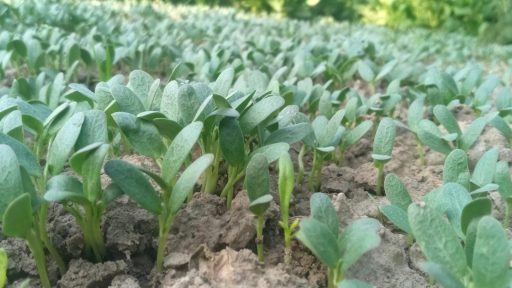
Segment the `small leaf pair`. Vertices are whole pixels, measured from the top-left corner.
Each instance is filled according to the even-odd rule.
[[[447,131],[447,134],[443,134],[435,123],[426,119],[421,120],[418,124],[418,136],[421,141],[435,151],[447,155],[453,150],[453,147],[459,148],[465,151],[469,150],[477,140],[488,123],[488,117],[480,117],[476,119],[462,132],[457,121],[449,109],[443,105],[435,105],[433,112],[435,117]]]
[[[296,236],[320,261],[328,267],[328,288],[336,288],[344,280],[344,276],[348,270],[362,255],[378,246],[381,240],[379,234],[381,226],[375,219],[367,218],[359,219],[354,221],[350,224],[340,234],[338,215],[329,197],[321,193],[314,193],[311,198],[310,202],[311,208],[311,216],[301,221]]]
[[[385,117],[381,120],[377,129],[374,140],[373,145],[373,150],[372,157],[374,160],[374,165],[377,169],[378,175],[377,174],[376,191],[376,195],[382,195],[384,191],[382,191],[384,184],[384,167],[385,163],[391,159],[392,152],[395,140],[396,132],[396,125],[394,121],[390,118]]]
[[[490,215],[491,211],[490,201],[484,198],[479,198],[465,205],[462,211],[462,230],[465,240],[462,245],[459,238],[447,220],[438,210],[427,205],[421,206],[414,204],[409,206],[408,213],[409,219],[414,236],[428,262],[422,264],[421,268],[443,287],[451,288],[476,287],[508,287],[511,280],[510,262],[512,258],[507,237],[500,223]]]

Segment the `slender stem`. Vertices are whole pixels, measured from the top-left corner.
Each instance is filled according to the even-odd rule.
[[[290,228],[291,227],[285,227],[284,230],[284,262],[286,266],[289,266],[291,263],[291,236],[292,232]]]
[[[48,276],[46,266],[44,250],[40,240],[38,236],[32,229],[26,237],[26,240],[36,263],[36,268],[38,272],[40,278],[41,284],[43,288],[51,288],[50,282]]]
[[[321,177],[321,171],[323,160],[323,158],[318,151],[314,151],[313,165],[309,179],[309,187],[311,192],[314,192],[319,191],[320,187]]]
[[[244,172],[240,173],[238,167],[232,166],[230,165],[228,168],[228,181],[222,191],[221,196],[222,197],[226,197],[227,199],[227,208],[230,209],[232,204],[232,200],[234,195],[234,187],[239,180],[246,174],[242,173]]]
[[[345,152],[346,148],[345,148],[343,143],[339,145],[338,155],[337,160],[337,164],[340,168],[344,163],[345,157]]]
[[[384,176],[384,163],[383,163],[380,161],[375,161],[374,164],[376,167],[378,171],[376,186],[376,193],[378,196],[382,196],[383,194]]]
[[[101,210],[96,207],[85,207],[85,214],[82,220],[78,221],[81,228],[84,238],[85,245],[89,255],[93,257],[96,262],[101,262],[106,255],[106,250],[101,229]]]
[[[159,231],[158,242],[157,253],[156,266],[156,270],[158,273],[162,272],[163,268],[164,257],[166,245],[167,245],[167,236],[168,234],[173,221],[173,217],[166,217],[167,213],[165,212],[159,216]]]
[[[302,145],[301,149],[298,156],[298,161],[299,169],[297,178],[297,182],[298,184],[302,184],[304,180],[304,164],[303,160],[306,150],[306,146],[304,145]]]
[[[67,266],[65,262],[58,251],[53,243],[50,239],[48,234],[46,222],[47,218],[48,206],[47,202],[43,201],[40,208],[38,217],[37,222],[38,227],[37,228],[39,236],[44,245],[48,250],[50,254],[55,261],[59,269],[60,274],[63,275],[67,270]]]
[[[425,165],[424,166],[427,164],[425,156],[425,153],[423,145],[419,139],[420,138],[416,137],[417,151],[420,161],[421,165]]]
[[[328,269],[328,283],[327,287],[330,288],[336,288],[336,286],[334,282],[334,273],[333,269],[329,268]]]
[[[264,216],[262,215],[258,215],[257,218],[257,239],[256,237],[257,250],[258,258],[260,263],[264,263],[263,243],[263,232],[264,220]]]
[[[505,215],[503,221],[503,225],[505,229],[508,229],[510,224],[510,215],[512,208],[512,203],[509,199],[507,202],[506,200],[505,211]]]
[[[221,155],[220,145],[216,145],[215,149],[212,150],[216,151],[214,153],[214,162],[212,166],[207,170],[207,173],[205,177],[205,184],[203,188],[204,192],[212,194],[215,193],[215,189],[216,189],[219,176],[219,170]]]

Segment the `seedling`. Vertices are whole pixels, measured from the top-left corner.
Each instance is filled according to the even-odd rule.
[[[304,143],[313,149],[313,163],[309,178],[309,189],[312,191],[319,191],[321,180],[321,172],[322,166],[327,157],[331,155],[339,144],[342,138],[345,128],[341,126],[341,122],[345,114],[344,110],[340,110],[330,119],[328,119],[324,116],[319,116],[311,123],[313,130],[312,132],[308,137],[304,138]]]
[[[0,155],[2,155],[2,161],[0,161],[0,195],[2,200],[0,204],[0,213],[2,216],[2,231],[5,236],[22,238],[26,241],[31,251],[35,261],[37,270],[40,277],[41,285],[45,288],[51,287],[48,277],[43,244],[40,237],[37,222],[37,216],[32,207],[32,202],[37,205],[40,203],[29,194],[23,191],[30,185],[26,180],[26,172],[24,172],[15,151],[6,145],[0,143]]]
[[[432,121],[425,119],[421,120],[418,125],[418,136],[421,141],[422,142],[433,150],[446,155],[450,153],[454,148],[459,148],[465,151],[469,150],[477,140],[480,135],[483,131],[488,122],[487,117],[480,117],[476,119],[462,132],[454,116],[446,106],[440,105],[436,105],[433,110],[435,118],[441,123],[448,133],[443,135],[439,128]]]
[[[201,122],[193,122],[182,129],[169,147],[164,157],[160,176],[154,173],[121,160],[111,160],[106,163],[104,168],[106,173],[117,187],[145,209],[159,217],[159,228],[158,245],[156,261],[156,270],[161,273],[163,266],[164,254],[167,242],[167,237],[175,216],[187,198],[191,198],[194,187],[201,175],[211,164],[213,160],[213,154],[206,154],[199,157],[185,169],[179,178],[177,176],[180,169],[189,156],[200,135],[203,126]],[[157,192],[150,183],[148,177],[154,180],[159,186],[161,193]]]
[[[272,195],[270,194],[269,173],[267,158],[261,154],[257,154],[252,157],[247,166],[246,171],[245,185],[247,190],[250,202],[249,210],[255,215],[257,226],[256,225],[257,236],[256,241],[258,258],[260,262],[264,263],[263,240],[264,214],[269,207],[272,200]]]
[[[377,174],[376,191],[376,195],[382,195],[384,191],[382,191],[384,183],[384,164],[390,160],[394,144],[396,132],[396,127],[394,121],[390,118],[386,117],[381,120],[377,129],[374,140],[372,157],[374,160],[374,165],[377,169],[378,175]]]
[[[423,145],[418,135],[419,126],[419,122],[423,119],[424,111],[424,97],[420,96],[413,101],[410,105],[408,110],[407,125],[408,129],[415,135],[417,147],[417,151],[420,161],[421,165],[426,165],[425,153]]]
[[[368,120],[365,120],[358,125],[353,128],[347,130],[342,136],[342,138],[338,147],[338,155],[337,162],[338,166],[342,166],[345,158],[345,154],[346,150],[356,143],[370,131],[373,125],[372,121]]]
[[[74,177],[62,174],[52,177],[47,184],[47,191],[44,196],[45,200],[50,201],[65,203],[65,208],[70,214],[74,216],[82,231],[86,248],[86,255],[98,262],[102,261],[107,253],[105,246],[101,229],[101,222],[103,213],[108,204],[119,194],[118,189],[114,184],[102,190],[100,176],[103,163],[108,153],[110,148],[108,144],[98,142],[89,145],[81,149],[74,153],[69,162],[74,171],[83,178],[81,181]]]
[[[115,189],[111,188],[103,190],[101,184],[101,169],[110,149],[110,145],[105,143],[108,141],[106,115],[101,110],[91,110],[84,112],[79,112],[70,117],[56,134],[48,150],[48,159],[44,174],[45,174],[42,190],[46,191],[44,195],[44,200],[69,204],[65,206],[68,212],[74,216],[82,231],[86,248],[86,256],[99,262],[106,256],[106,250],[101,229],[101,221],[103,213],[108,204],[115,196]],[[76,151],[69,159],[70,167],[81,177],[81,181],[74,177],[67,175],[59,175],[63,170],[69,156],[75,149]],[[54,176],[46,182],[46,175]]]
[[[422,269],[430,275],[433,279],[444,287],[506,287],[510,281],[510,261],[512,257],[510,252],[508,239],[502,226],[497,220],[490,216],[490,202],[481,199],[477,199],[463,207],[461,229],[465,240],[463,245],[455,231],[440,211],[427,205],[421,205],[411,204],[408,210],[408,216],[414,236],[428,262],[421,265]]]
[[[384,188],[387,199],[390,201],[390,204],[379,207],[380,212],[385,216],[397,227],[403,231],[406,232],[409,238],[411,244],[413,239],[412,233],[407,216],[407,210],[412,201],[410,194],[407,189],[403,182],[394,174],[388,174],[385,178],[384,184]]]
[[[283,230],[284,236],[284,245],[285,249],[284,256],[284,261],[287,266],[291,263],[291,243],[292,235],[299,223],[298,218],[290,224],[289,221],[289,207],[292,194],[295,187],[293,163],[288,153],[284,153],[279,160],[279,188],[280,204],[281,220],[279,223]]]
[[[299,225],[300,229],[296,234],[296,238],[304,244],[328,269],[328,283],[327,287],[332,288],[338,287],[343,280],[348,269],[365,253],[377,247],[380,243],[379,231],[381,226],[375,219],[367,218],[359,219],[354,221],[346,227],[344,231],[340,233],[338,216],[334,207],[329,197],[321,193],[314,193],[311,198],[310,202],[311,210],[311,216],[302,220]]]
[[[262,153],[266,156],[269,163],[274,161],[289,150],[289,144],[280,142],[271,144],[258,148],[248,155],[246,151],[250,149],[245,144],[242,130],[238,120],[227,116],[226,118],[222,119],[219,125],[219,139],[221,151],[228,166],[228,179],[222,191],[221,196],[227,198],[227,207],[230,208],[234,193],[234,188],[235,186],[245,174],[247,166],[252,156],[258,153]]]

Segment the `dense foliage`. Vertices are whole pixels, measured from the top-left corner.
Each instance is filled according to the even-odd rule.
[[[46,226],[49,208],[56,201],[75,219],[83,236],[83,257],[95,263],[121,256],[111,255],[105,246],[102,220],[111,203],[125,205],[118,198],[123,195],[150,213],[159,224],[154,248],[155,272],[162,272],[169,233],[180,210],[198,193],[211,193],[223,198],[229,210],[234,196],[243,189],[247,192],[249,210],[255,217],[257,259],[264,262],[264,233],[267,210],[277,208],[275,194],[278,198],[287,259],[294,252],[290,240],[297,239],[327,267],[328,287],[369,287],[361,281],[345,279],[348,271],[366,252],[379,246],[382,226],[376,219],[356,219],[341,229],[340,217],[329,196],[321,193],[323,167],[329,164],[343,167],[345,153],[363,139],[373,147],[368,159],[376,166],[375,183],[365,190],[387,203],[379,208],[386,218],[416,243],[426,259],[421,268],[443,287],[508,287],[511,282],[509,224],[512,207],[512,183],[508,162],[500,161],[498,148],[487,147],[480,160],[471,165],[467,155],[485,130],[492,126],[512,143],[512,108],[510,47],[479,43],[475,39],[454,33],[433,33],[423,29],[398,32],[379,27],[322,22],[312,23],[268,17],[259,18],[234,10],[113,3],[33,1],[28,0],[12,4],[1,4],[0,65],[0,203],[2,236],[24,239],[33,255],[42,287],[51,287],[46,261],[48,253],[55,261],[62,276],[67,269],[68,261],[55,246]],[[398,134],[415,138],[419,163],[427,165],[424,154],[438,153],[444,160],[444,171],[439,177],[440,186],[414,200],[398,175],[386,174]],[[310,217],[299,220],[289,216],[293,195],[303,183],[310,202]],[[141,155],[156,165],[153,171],[129,162],[125,155]],[[465,107],[475,116],[462,127],[453,111]],[[497,219],[491,199],[504,207],[505,215]],[[0,251],[0,283],[8,262]],[[279,178],[277,188],[270,184],[277,166]],[[489,197],[492,191],[501,197]]]

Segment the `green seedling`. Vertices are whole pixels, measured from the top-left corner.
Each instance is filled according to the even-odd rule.
[[[342,166],[344,162],[345,157],[345,153],[351,146],[355,144],[371,130],[373,123],[371,120],[365,120],[353,128],[347,128],[343,135],[339,145],[338,146],[338,152],[337,162],[338,166]]]
[[[376,195],[383,195],[384,175],[384,167],[385,163],[391,159],[392,152],[395,140],[396,132],[396,127],[394,121],[390,118],[385,117],[381,120],[377,129],[374,140],[372,157],[374,160],[374,165],[378,171],[376,186]]]
[[[102,215],[109,202],[114,198],[112,188],[103,190],[101,184],[101,171],[105,160],[110,150],[108,142],[107,117],[103,111],[97,110],[89,110],[84,112],[79,112],[67,119],[55,135],[48,148],[47,163],[41,183],[45,201],[64,203],[68,212],[74,216],[83,233],[86,250],[86,254],[89,258],[99,262],[103,260],[107,253],[105,248],[101,226]],[[61,174],[67,162],[76,173],[81,176],[81,180],[71,176]]]
[[[219,140],[221,150],[228,167],[228,179],[221,193],[221,197],[226,197],[227,201],[227,207],[230,208],[232,200],[234,196],[234,190],[235,186],[245,174],[247,166],[251,157],[257,153],[265,154],[269,163],[276,161],[280,156],[289,150],[289,144],[280,142],[267,145],[256,149],[249,154],[245,151],[249,150],[244,141],[243,132],[238,120],[234,118],[228,117],[222,119],[219,125]]]
[[[247,166],[246,171],[245,185],[249,197],[250,203],[249,210],[255,215],[257,224],[256,226],[257,236],[256,241],[258,258],[260,262],[264,263],[263,240],[263,231],[265,220],[264,214],[269,207],[273,199],[270,193],[270,186],[269,179],[270,177],[268,168],[269,164],[266,157],[261,154],[257,154],[252,157]]]
[[[112,71],[114,64],[115,54],[115,50],[113,45],[109,44],[104,45],[98,42],[94,47],[94,59],[96,63],[98,73],[100,81],[105,81],[109,80],[112,76]]]
[[[181,130],[169,147],[164,157],[160,176],[154,173],[121,160],[111,160],[106,163],[104,168],[106,173],[117,187],[145,209],[159,217],[159,231],[156,264],[156,271],[161,272],[163,268],[164,255],[168,234],[177,213],[187,198],[191,198],[194,187],[202,174],[211,164],[213,160],[213,154],[206,154],[199,157],[188,166],[178,179],[178,173],[180,169],[190,156],[192,150],[200,135],[203,126],[201,122],[193,122]],[[162,192],[158,193],[151,184],[148,177],[157,183]]]
[[[448,134],[443,134],[434,122],[426,119],[421,120],[418,125],[418,136],[422,143],[428,146],[435,151],[446,155],[450,153],[454,148],[458,148],[467,151],[471,148],[483,131],[488,122],[487,117],[480,117],[476,119],[468,126],[464,132],[462,131],[453,115],[447,107],[442,105],[436,105],[433,110],[434,116],[446,130]]]
[[[457,234],[448,221],[438,209],[425,205],[412,204],[408,209],[408,215],[412,230],[418,244],[428,262],[422,264],[421,268],[443,287],[507,287],[511,280],[510,261],[512,257],[509,247],[509,241],[501,224],[490,215],[490,200],[479,198],[463,206],[461,228],[464,238],[462,243]]]
[[[320,193],[314,193],[311,198],[310,202],[311,210],[311,216],[301,221],[299,226],[300,228],[296,234],[296,238],[304,244],[328,269],[328,288],[337,288],[344,279],[347,271],[363,254],[375,248],[379,245],[381,240],[379,234],[380,226],[379,222],[374,219],[368,218],[359,219],[354,221],[350,224],[340,234],[338,216],[334,207],[330,199],[327,195]]]
[[[379,123],[382,117],[392,117],[396,107],[401,101],[400,88],[400,80],[393,80],[388,86],[387,90],[385,94],[376,94],[370,97],[365,104],[368,110],[367,113],[374,113],[377,117],[376,123]]]
[[[304,139],[305,144],[313,149],[313,162],[309,178],[309,189],[312,191],[319,191],[321,180],[321,170],[324,162],[335,150],[339,144],[345,131],[345,127],[341,126],[341,122],[345,114],[345,110],[340,110],[335,113],[331,119],[328,119],[324,116],[318,116],[311,124],[313,130],[311,134]]]
[[[390,204],[379,207],[380,212],[397,227],[409,236],[410,243],[412,243],[413,238],[412,233],[407,216],[407,210],[412,201],[410,194],[403,182],[399,178],[396,174],[389,174],[385,177],[384,186],[385,194],[390,203]]]
[[[284,236],[284,261],[286,265],[290,265],[291,261],[291,243],[292,235],[299,223],[299,219],[297,219],[290,224],[289,221],[289,208],[291,197],[295,187],[294,170],[293,163],[289,154],[285,153],[279,158],[279,182],[278,184],[279,188],[280,204],[281,220],[279,223],[283,230]]]
[[[47,288],[51,287],[48,277],[43,243],[41,239],[37,222],[37,209],[33,210],[33,205],[39,205],[39,200],[28,193],[25,193],[25,188],[28,191],[35,191],[33,187],[30,188],[31,182],[27,180],[26,172],[20,162],[15,152],[11,147],[4,144],[0,144],[0,155],[2,155],[2,160],[0,163],[0,195],[2,200],[0,203],[0,213],[2,216],[2,232],[5,236],[22,238],[26,241],[31,251],[36,264],[36,268],[39,275],[42,287]]]
[[[97,142],[84,147],[73,154],[69,161],[70,165],[77,174],[81,176],[82,181],[72,176],[62,174],[53,177],[48,181],[46,191],[44,197],[46,201],[53,202],[66,203],[65,208],[70,214],[74,216],[82,231],[86,248],[86,255],[98,262],[101,262],[107,254],[101,228],[101,222],[103,214],[107,206],[116,196],[120,194],[119,190],[115,185],[111,185],[104,190],[102,189],[100,176],[104,161],[108,154],[110,147],[108,144]]]
[[[8,256],[5,250],[0,248],[0,287],[5,287],[5,286],[7,282],[7,278],[8,260]]]
[[[419,128],[419,123],[423,118],[425,108],[424,105],[424,97],[419,97],[417,98],[409,105],[407,121],[407,126],[408,130],[412,132],[415,136],[417,148],[417,152],[422,165],[426,165],[425,153],[424,148],[422,142],[419,138],[418,134]]]
[[[464,187],[467,191],[471,191],[471,194],[476,195],[483,193],[497,190],[499,186],[494,183],[495,173],[497,170],[497,165],[499,153],[498,148],[492,148],[484,153],[477,162],[472,173],[470,173],[467,154],[462,149],[455,149],[446,157],[443,172],[443,183],[457,183]]]

